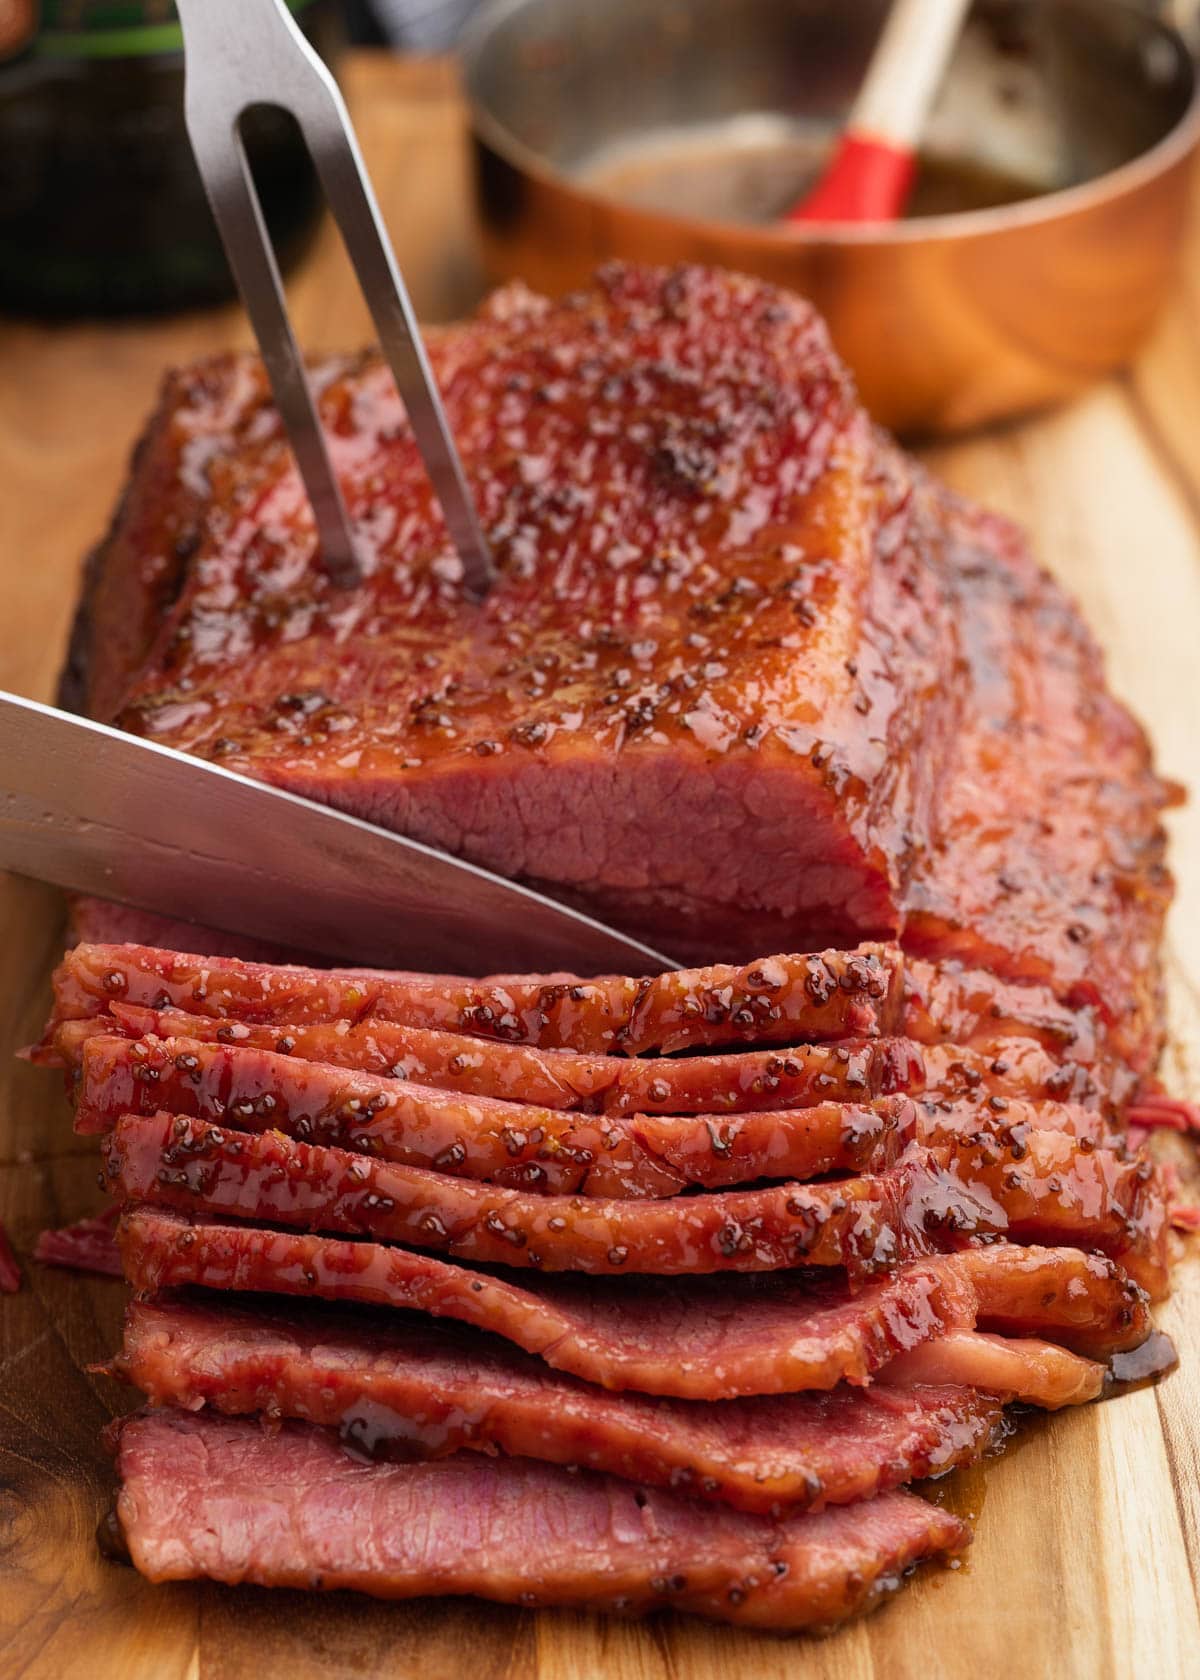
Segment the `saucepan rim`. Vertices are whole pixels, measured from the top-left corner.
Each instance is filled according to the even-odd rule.
[[[971,238],[1052,223],[1126,197],[1163,175],[1194,151],[1200,138],[1200,67],[1179,31],[1161,19],[1153,18],[1131,0],[1052,0],[1063,7],[1103,6],[1131,16],[1146,32],[1146,39],[1164,39],[1186,69],[1190,82],[1189,102],[1174,125],[1150,147],[1125,162],[1086,181],[1004,205],[918,217],[903,221],[862,224],[823,222],[776,226],[689,217],[647,208],[598,191],[547,161],[544,156],[515,136],[474,91],[475,74],[493,31],[509,16],[525,8],[529,0],[489,0],[469,23],[459,47],[465,91],[475,135],[497,155],[539,183],[609,212],[616,209],[667,230],[677,230],[681,238],[737,241],[749,249],[779,252],[818,245],[885,246]]]

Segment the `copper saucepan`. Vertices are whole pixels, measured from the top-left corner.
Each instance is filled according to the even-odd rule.
[[[820,307],[875,416],[907,434],[954,431],[1064,398],[1130,358],[1153,322],[1180,248],[1200,122],[1194,62],[1178,35],[1123,0],[979,0],[931,124],[924,213],[899,223],[861,227],[779,226],[772,220],[814,174],[859,84],[885,10],[878,0],[493,0],[476,19],[463,46],[486,255],[496,277],[520,276],[552,293],[580,284],[604,258],[704,262],[758,274],[807,294]],[[936,144],[956,150],[961,179],[1009,202],[939,214]]]

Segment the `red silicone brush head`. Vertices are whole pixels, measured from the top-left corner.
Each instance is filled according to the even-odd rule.
[[[846,133],[841,140],[832,162],[812,192],[787,213],[787,222],[868,222],[893,220],[902,215],[914,184],[916,165],[913,152],[876,139]]]

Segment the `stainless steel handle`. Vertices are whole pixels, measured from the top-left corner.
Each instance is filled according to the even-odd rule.
[[[220,234],[259,343],[275,397],[313,507],[324,564],[337,582],[348,586],[362,580],[353,535],[302,356],[289,320],[283,287],[239,129],[243,114],[256,105],[272,105],[290,112],[300,128],[356,272],[462,566],[465,590],[480,599],[494,580],[493,566],[406,290],[372,190],[344,101],[332,76],[303,35],[282,0],[178,0],[185,45],[185,108],[188,131]]]

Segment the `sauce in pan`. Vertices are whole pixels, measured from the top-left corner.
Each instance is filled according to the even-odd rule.
[[[826,129],[799,130],[789,119],[764,113],[700,124],[651,130],[602,148],[576,168],[576,178],[594,190],[638,207],[691,218],[766,225],[780,218],[811,186],[830,153],[833,138]],[[1035,197],[1052,189],[1052,182],[1040,183],[980,161],[930,152],[922,155],[907,218],[987,208]]]

